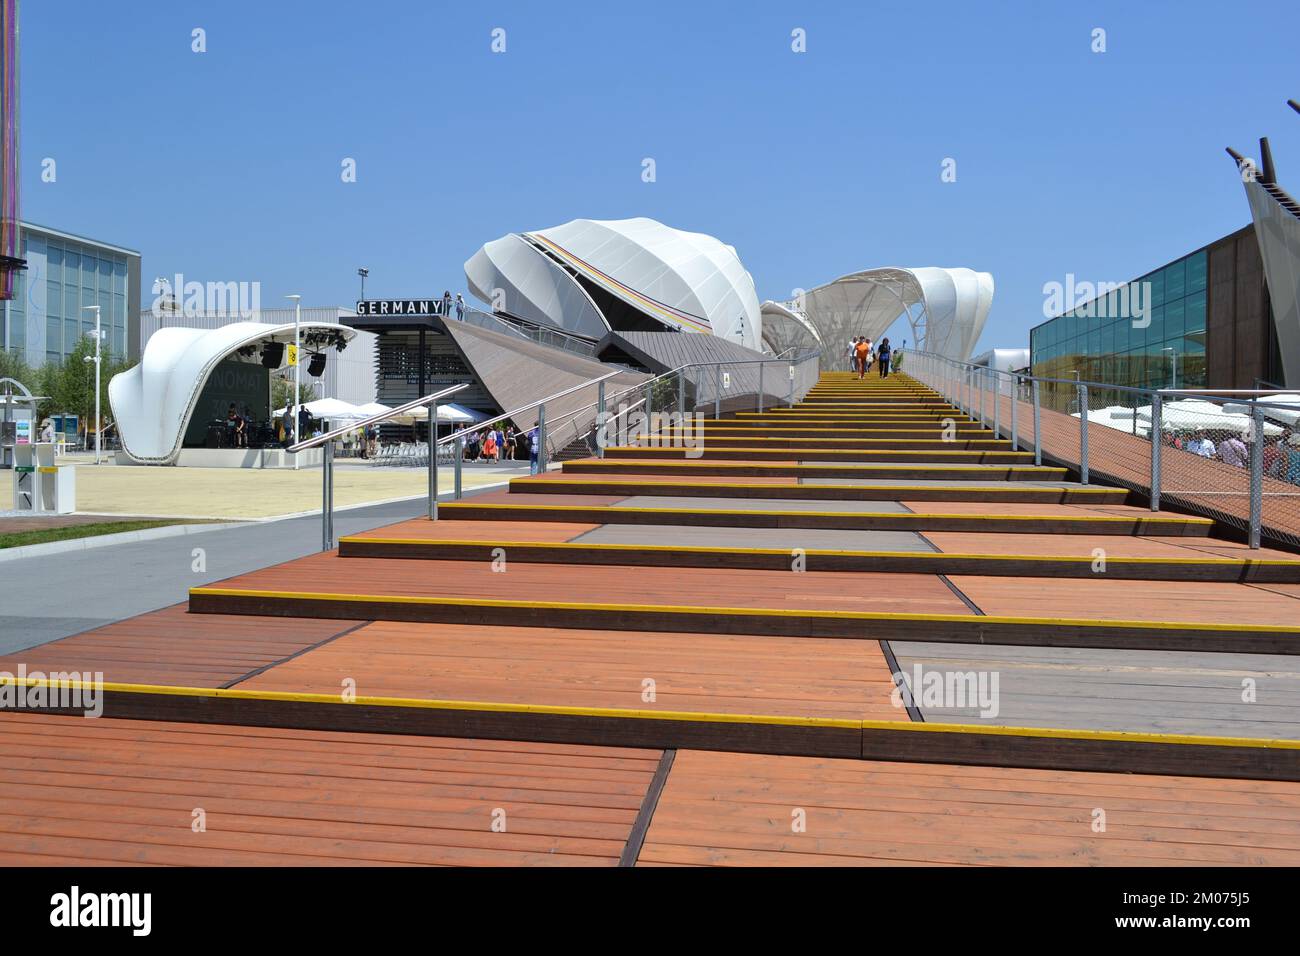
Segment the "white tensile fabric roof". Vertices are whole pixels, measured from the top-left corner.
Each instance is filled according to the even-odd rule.
[[[161,329],[148,339],[140,364],[114,376],[108,386],[109,399],[123,450],[135,462],[149,464],[171,464],[180,452],[182,440],[205,383],[219,362],[246,346],[271,341],[293,343],[296,326],[292,323],[279,325],[251,322],[238,322],[212,329],[170,327]],[[338,334],[348,341],[356,337],[356,331],[340,325],[302,321],[301,332],[322,331]]]
[[[792,319],[801,318],[815,329],[820,343],[835,352],[845,348],[851,339],[864,335],[876,342],[897,319],[905,315],[913,331],[912,348],[937,353],[963,362],[969,358],[984,326],[993,297],[994,285],[992,275],[963,268],[904,268],[888,267],[855,272],[813,289],[786,303],[764,302],[761,310],[769,323],[779,320],[783,312]],[[769,341],[775,342],[776,330],[769,330]]]
[[[708,235],[677,230],[646,217],[612,221],[580,219],[555,227],[495,240],[478,251],[465,265],[471,291],[495,309],[592,337],[604,334],[612,326],[575,275],[672,330],[710,333],[753,349],[761,348],[761,316],[754,283],[733,248]]]

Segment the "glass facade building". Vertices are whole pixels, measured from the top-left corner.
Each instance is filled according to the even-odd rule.
[[[4,302],[0,342],[6,351],[21,353],[29,365],[39,366],[47,362],[61,362],[95,326],[95,314],[85,306],[99,306],[104,352],[119,358],[138,359],[140,344],[140,256],[139,252],[23,222],[21,250],[28,267],[16,274],[13,299]]]
[[[1063,379],[1078,377],[1083,380],[1144,388],[1206,388],[1206,343],[1208,288],[1208,252],[1204,248],[1129,282],[1128,287],[1114,290],[1033,328],[1030,334],[1032,375]],[[1134,317],[1132,307],[1124,309],[1124,301],[1144,303],[1141,317]]]

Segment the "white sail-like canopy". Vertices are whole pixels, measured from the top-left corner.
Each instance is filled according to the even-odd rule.
[[[761,348],[761,316],[753,281],[733,248],[710,236],[677,230],[646,217],[612,221],[578,219],[552,228],[504,237],[484,245],[465,265],[470,291],[498,311],[595,338],[612,329],[619,331],[657,329],[710,333],[753,349]]]
[[[108,395],[124,453],[139,464],[172,464],[181,450],[182,441],[206,381],[220,361],[244,349],[270,342],[293,344],[295,336],[295,324],[276,325],[252,322],[238,322],[212,329],[170,327],[161,329],[147,340],[141,363],[113,377],[108,386]],[[347,342],[356,337],[356,330],[334,324],[302,321],[299,328],[304,342],[315,333],[323,339]]]
[[[963,268],[900,268],[888,267],[852,273],[804,293],[785,303],[764,302],[761,309],[768,323],[784,312],[814,328],[821,344],[836,349],[844,347],[852,339],[863,335],[877,341],[896,320],[904,316],[912,328],[914,347],[961,361],[968,360],[986,321],[995,289],[992,275]]]

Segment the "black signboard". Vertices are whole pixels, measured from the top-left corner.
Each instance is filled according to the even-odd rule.
[[[356,311],[359,316],[429,316],[442,314],[442,304],[440,299],[414,299],[386,300],[359,300],[356,304]]]

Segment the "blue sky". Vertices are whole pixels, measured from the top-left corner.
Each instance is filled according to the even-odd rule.
[[[1263,0],[1246,9],[1221,2],[709,2],[602,3],[225,0],[134,0],[130,3],[24,0],[22,14],[24,218],[141,250],[145,279],[180,272],[199,281],[261,281],[265,307],[301,291],[305,304],[349,304],[357,297],[357,266],[370,268],[369,296],[429,295],[463,288],[463,262],[489,238],[578,218],[652,217],[676,227],[709,233],[736,246],[764,299],[780,297],[871,265],[963,265],[993,273],[998,289],[980,347],[1028,345],[1027,329],[1043,320],[1043,283],[1066,279],[1125,281],[1248,223],[1248,208],[1224,145],[1257,157],[1259,135],[1269,135],[1283,185],[1300,192],[1300,119],[1284,102],[1300,96],[1297,4]],[[791,30],[806,30],[807,53],[791,52]],[[1106,29],[1106,53],[1091,53],[1091,32]],[[356,159],[357,182],[341,181],[343,159]],[[642,159],[655,159],[657,182],[642,182]],[[206,30],[206,53],[190,50],[195,27]],[[956,159],[956,182],[939,178],[944,158]],[[505,29],[506,53],[490,51],[495,28]],[[57,162],[57,182],[40,179],[46,157]]]

